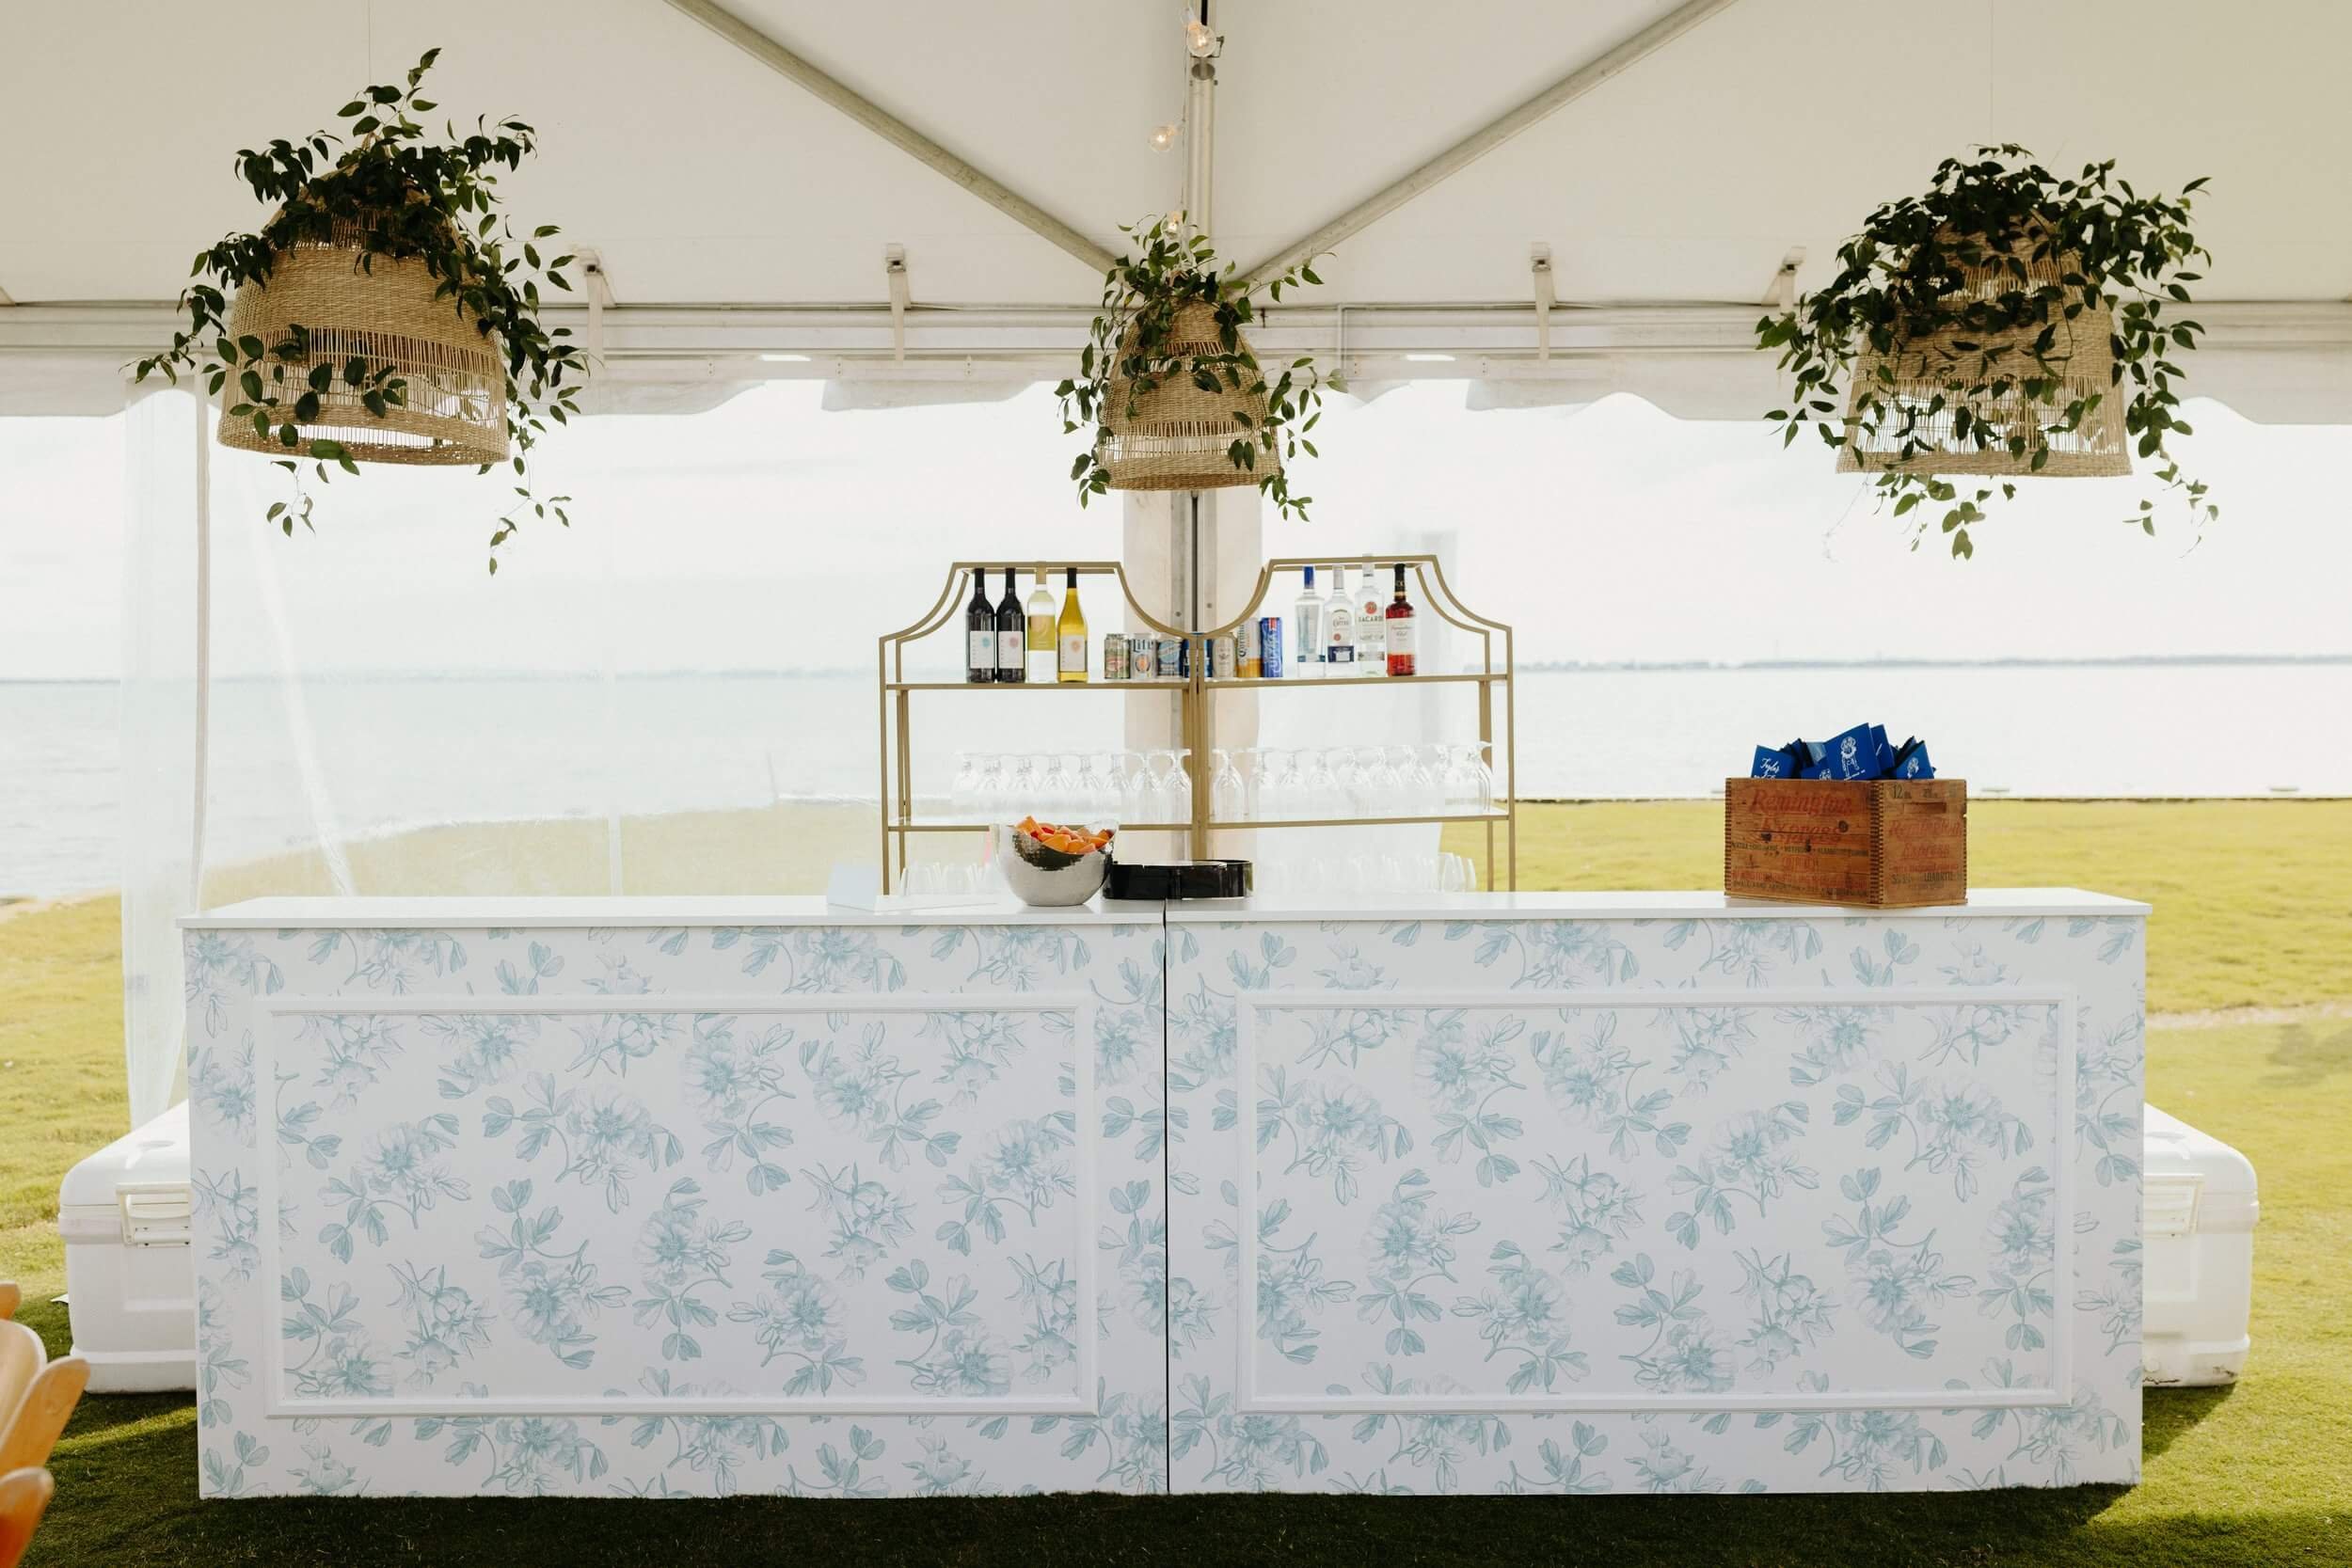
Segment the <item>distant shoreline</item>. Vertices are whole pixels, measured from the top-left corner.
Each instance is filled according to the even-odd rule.
[[[1962,658],[1899,657],[1844,659],[1801,657],[1759,660],[1573,661],[1528,661],[1517,666],[1520,673],[1726,673],[1825,670],[2259,667],[2352,667],[2352,652],[2336,654],[2212,654]],[[563,682],[604,679],[596,672],[511,672],[498,671],[414,673],[379,671],[341,673],[316,677],[349,682]],[[837,667],[816,669],[677,670],[615,673],[615,681],[871,677],[871,669]],[[119,676],[0,676],[0,687],[120,685]],[[214,685],[277,683],[285,676],[275,673],[216,676]]]

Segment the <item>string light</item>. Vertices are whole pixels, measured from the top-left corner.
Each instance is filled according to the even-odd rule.
[[[1149,135],[1150,145],[1156,150],[1168,150],[1178,139],[1178,127],[1171,123],[1164,123],[1154,128]]]
[[[1185,24],[1186,46],[1191,55],[1197,58],[1205,58],[1212,55],[1217,47],[1218,40],[1214,30],[1200,20],[1188,20]]]

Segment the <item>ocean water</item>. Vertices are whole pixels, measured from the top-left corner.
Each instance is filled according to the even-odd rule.
[[[2163,664],[1545,670],[1522,673],[1517,695],[1518,793],[1525,798],[1707,796],[1744,767],[1752,745],[1828,735],[1867,719],[1925,738],[1940,769],[1985,796],[2352,795],[2352,662]],[[220,863],[332,835],[356,836],[436,822],[711,809],[792,799],[878,800],[881,768],[872,676],[846,674],[470,678],[223,682],[215,689],[208,853]],[[121,694],[109,683],[0,682],[0,893],[51,895],[117,886],[123,878]],[[1120,745],[1121,703],[1102,695],[1038,691],[976,701],[953,693],[915,695],[923,794],[946,791],[958,750],[1100,749]],[[1472,687],[1272,694],[1262,700],[1261,740],[1272,744],[1473,736]]]

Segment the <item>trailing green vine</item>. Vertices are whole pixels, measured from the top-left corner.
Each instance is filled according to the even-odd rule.
[[[2165,490],[2179,492],[2196,527],[2218,518],[2205,483],[2187,478],[2167,447],[2169,436],[2193,433],[2180,416],[2178,353],[2194,349],[2204,327],[2168,308],[2190,305],[2191,264],[2211,261],[2190,228],[2193,194],[2207,182],[2191,180],[2175,198],[2140,195],[2113,174],[2113,161],[2088,165],[2077,178],[2058,180],[2016,145],[1978,148],[1975,161],[1944,160],[1926,194],[1882,204],[1838,252],[1840,270],[1827,286],[1757,324],[1759,347],[1781,349],[1780,365],[1794,374],[1794,401],[1765,417],[1783,423],[1785,446],[1809,422],[1833,450],[1860,439],[1901,463],[1938,450],[1919,427],[1948,413],[1950,438],[1980,451],[2002,448],[2030,474],[2042,471],[2058,441],[2074,439],[2107,396],[2128,396],[2122,423],[2138,457],[2153,459]],[[1883,469],[1875,487],[1899,518],[1929,503],[1945,506],[1939,524],[1956,556],[1973,555],[1970,527],[1982,521],[1996,486],[1973,487],[1972,496],[1932,472]],[[1862,356],[1890,356],[1938,333],[1951,334],[1950,351],[1935,355],[1937,388],[1928,403],[1893,394],[1891,369],[1861,380],[1849,406],[1840,390]],[[2066,385],[2068,324],[2101,305],[2113,313],[2111,392],[2076,393]],[[2007,271],[2018,287],[1986,295],[1968,289],[1968,269]],[[1984,342],[1995,337],[2029,340],[2025,371]],[[2021,394],[2033,419],[1989,418],[1984,406]],[[2130,522],[2153,534],[2155,500],[2144,497]],[[2055,280],[2029,280],[2026,260],[2055,263]],[[1924,512],[1915,521],[1914,549],[1929,531]],[[2000,483],[2001,498],[2014,499],[2014,483]]]
[[[354,140],[322,130],[298,142],[280,139],[238,152],[234,165],[258,199],[278,207],[258,232],[230,234],[198,255],[179,307],[186,320],[168,348],[136,362],[138,380],[159,371],[176,384],[183,369],[203,378],[211,393],[230,396],[227,417],[251,420],[256,435],[293,451],[338,382],[376,419],[407,404],[408,387],[394,366],[359,356],[302,370],[310,328],[296,324],[276,343],[230,333],[228,291],[266,283],[279,259],[298,244],[355,235],[366,258],[414,259],[431,269],[439,296],[494,344],[505,376],[506,426],[516,500],[497,517],[489,542],[489,571],[498,571],[497,549],[531,517],[568,526],[567,496],[538,497],[530,481],[527,455],[552,422],[568,423],[587,360],[565,328],[542,326],[540,283],[568,291],[569,254],[542,255],[541,245],[559,233],[551,225],[519,237],[499,203],[499,170],[512,170],[535,150],[535,132],[520,119],[482,119],[464,135],[451,123],[436,140],[418,118],[437,106],[418,89],[440,51],[433,48],[406,74],[406,87],[368,87],[338,112]],[[311,505],[297,461],[280,457],[276,464],[294,476],[294,499],[271,504],[266,517],[290,536],[296,522],[311,528]],[[307,447],[316,479],[359,470],[344,444],[323,436]]]
[[[1112,487],[1103,454],[1111,438],[1114,380],[1127,383],[1127,400],[1118,416],[1132,420],[1139,397],[1179,375],[1206,392],[1230,392],[1237,404],[1230,413],[1242,431],[1225,453],[1234,470],[1250,476],[1281,515],[1306,519],[1312,497],[1292,492],[1288,468],[1260,458],[1272,453],[1287,465],[1301,451],[1319,456],[1310,434],[1320,420],[1324,390],[1345,391],[1341,376],[1321,374],[1311,356],[1298,356],[1269,380],[1241,331],[1257,319],[1254,294],[1277,302],[1284,290],[1320,283],[1310,258],[1258,284],[1235,277],[1232,262],[1221,267],[1207,238],[1184,232],[1180,214],[1120,228],[1136,250],[1106,269],[1100,309],[1081,357],[1080,374],[1057,386],[1065,435],[1091,426],[1092,441],[1070,470],[1081,506]],[[1174,330],[1180,309],[1195,302],[1213,308],[1219,340],[1216,353],[1178,353]]]

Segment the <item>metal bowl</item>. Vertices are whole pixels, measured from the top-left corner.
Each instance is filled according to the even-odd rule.
[[[1075,855],[1053,849],[1009,825],[998,824],[992,828],[996,862],[1011,893],[1025,904],[1034,907],[1067,907],[1084,903],[1101,891],[1112,859],[1109,848]]]

